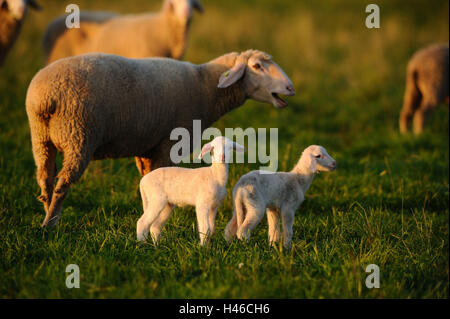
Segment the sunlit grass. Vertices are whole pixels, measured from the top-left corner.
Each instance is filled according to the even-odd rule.
[[[61,224],[53,231],[42,231],[39,226],[44,216],[42,205],[35,198],[40,193],[34,177],[35,171],[24,104],[27,85],[43,62],[40,40],[49,19],[64,13],[65,2],[47,0],[43,11],[29,15],[21,35],[0,73],[0,298],[28,297],[209,298],[255,298],[449,298],[448,238],[449,234],[449,108],[443,105],[432,116],[429,128],[422,137],[400,136],[397,132],[397,119],[402,102],[406,61],[416,49],[431,42],[448,42],[448,1],[436,1],[433,6],[425,1],[378,1],[381,8],[381,30],[369,30],[364,27],[364,3],[356,0],[309,1],[269,0],[234,1],[204,0],[205,13],[194,18],[185,59],[200,64],[227,52],[255,48],[269,52],[292,79],[298,95],[289,99],[290,106],[282,111],[253,101],[227,115],[214,125],[221,129],[228,127],[279,128],[279,169],[290,170],[304,148],[310,144],[322,144],[338,162],[338,171],[318,175],[296,217],[292,252],[269,248],[267,244],[267,224],[265,219],[253,234],[249,244],[235,243],[227,245],[221,234],[231,215],[231,188],[240,176],[250,170],[258,168],[257,164],[231,165],[227,197],[217,216],[217,232],[208,248],[199,248],[194,209],[176,209],[165,229],[160,246],[135,242],[135,225],[143,209],[137,190],[139,179],[133,158],[92,162],[79,183],[74,186],[65,200]],[[77,1],[82,9],[127,12],[158,9],[160,1],[136,0],[130,1]],[[71,263],[79,264],[81,271],[81,290],[65,288],[65,266]],[[379,264],[381,271],[381,288],[370,290],[365,287],[365,267],[371,263]]]

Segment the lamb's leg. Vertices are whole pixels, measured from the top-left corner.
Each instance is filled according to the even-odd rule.
[[[283,246],[287,249],[291,248],[291,244],[293,233],[293,228],[292,230],[293,224],[295,211],[290,209],[286,209],[281,211],[282,222],[283,226]]]
[[[215,232],[215,221],[217,213],[217,208],[212,208],[210,211],[208,219],[209,219],[209,223],[210,235],[212,236]]]
[[[198,225],[198,228],[200,240],[200,245],[203,246],[206,244],[209,238],[210,234],[210,228],[209,219],[208,219],[211,208],[206,206],[197,206],[196,209]]]
[[[154,243],[157,243],[162,230],[162,229],[170,217],[173,210],[173,205],[167,204],[160,213],[159,215],[150,226],[150,232]]]
[[[162,211],[167,205],[167,201],[162,198],[158,198],[157,196],[153,196],[146,202],[146,206],[143,214],[140,218],[137,223],[137,241],[144,241],[147,239],[150,227],[153,223],[159,216]]]
[[[279,240],[280,238],[280,231],[279,214],[277,210],[273,209],[267,209],[268,230],[269,244],[274,246]]]
[[[56,175],[56,148],[51,141],[46,142],[39,142],[33,143],[33,152],[35,160],[37,166],[37,170],[36,174],[37,182],[41,189],[41,194],[38,198],[44,205],[45,212],[47,213],[50,207],[53,191],[54,183]]]
[[[227,242],[231,242],[235,236],[237,232],[237,218],[235,212],[233,212],[233,214],[232,218],[228,223],[225,229],[225,238]]]
[[[238,239],[243,240],[249,240],[251,233],[259,223],[264,215],[265,209],[264,207],[260,207],[257,205],[252,205],[246,204],[245,209],[246,207],[246,213],[245,218],[242,224],[237,231],[237,235]]]
[[[56,225],[62,208],[62,203],[70,187],[73,183],[77,182],[89,164],[90,156],[87,152],[77,152],[71,151],[64,154],[63,166],[58,175],[58,181],[53,192],[51,203],[48,211],[42,225],[43,227]]]

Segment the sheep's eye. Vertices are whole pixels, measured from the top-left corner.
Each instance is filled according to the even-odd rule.
[[[1,9],[7,10],[8,8],[8,3],[5,1],[4,0],[1,4]]]
[[[314,156],[317,158],[321,158],[321,155],[320,154],[318,155]]]
[[[257,63],[256,62],[253,66],[253,68],[257,70],[261,69],[261,64]]]

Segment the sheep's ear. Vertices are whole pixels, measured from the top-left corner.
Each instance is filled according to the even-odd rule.
[[[28,7],[29,5],[30,7],[31,8],[35,10],[39,10],[38,11],[42,9],[42,8],[36,1],[32,0],[27,0]]]
[[[212,151],[213,149],[213,145],[212,147],[211,143],[208,143],[204,145],[198,157],[198,159],[202,159],[205,154]]]
[[[246,68],[246,64],[242,63],[237,63],[233,68],[223,73],[219,79],[218,88],[226,88],[230,86],[236,82],[240,79],[241,79],[244,74]]]
[[[192,0],[192,5],[194,9],[201,13],[205,12],[204,11],[203,7],[200,1],[198,0]]]
[[[233,150],[236,152],[244,152],[246,150],[245,147],[235,142],[233,142]]]

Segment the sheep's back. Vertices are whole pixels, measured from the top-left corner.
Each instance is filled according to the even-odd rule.
[[[421,91],[427,99],[439,100],[449,95],[449,47],[446,45],[432,45],[420,50],[412,57],[408,65],[408,72],[413,73],[413,77],[417,78],[417,84]],[[434,103],[439,103],[439,101],[430,101]]]
[[[139,156],[153,147],[174,128],[180,125],[178,118],[185,118],[177,113],[181,109],[187,109],[198,100],[198,92],[193,92],[191,83],[195,81],[195,67],[191,64],[163,58],[133,60],[113,55],[97,54],[89,54],[59,60],[46,67],[37,74],[30,85],[27,100],[27,109],[47,118],[51,116],[50,127],[61,140],[65,134],[57,133],[70,123],[79,131],[94,137],[91,141],[97,149],[94,158]]]

